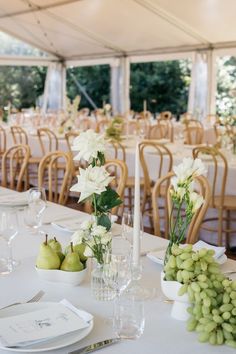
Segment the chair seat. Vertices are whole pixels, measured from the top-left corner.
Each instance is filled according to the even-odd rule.
[[[134,187],[135,183],[135,177],[128,177],[126,182],[126,186],[127,188],[131,188]],[[144,178],[141,178],[140,181],[140,185],[143,186],[144,186]]]
[[[223,209],[228,210],[236,210],[236,196],[226,195],[224,198]],[[214,204],[216,208],[220,208],[221,202],[221,198],[220,196],[216,196],[214,199]],[[213,202],[211,199],[210,205],[213,206]]]
[[[33,157],[31,156],[29,160],[29,164],[39,164],[42,158],[40,157]]]

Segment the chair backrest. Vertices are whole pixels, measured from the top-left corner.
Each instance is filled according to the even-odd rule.
[[[122,200],[124,197],[124,192],[128,175],[128,169],[126,163],[123,161],[115,159],[111,160],[107,160],[104,166],[111,176],[114,176],[114,178],[110,185],[110,187],[116,190]],[[119,209],[119,206],[114,208],[111,211],[112,214],[117,214],[117,210]]]
[[[153,209],[154,229],[154,235],[160,236],[161,232],[160,219],[160,202],[163,197],[160,192],[163,186],[165,186],[165,190],[164,203],[166,207],[165,211],[166,215],[165,232],[166,237],[168,237],[169,223],[169,219],[171,214],[172,204],[170,195],[170,191],[171,187],[170,182],[171,178],[175,175],[172,171],[165,176],[157,180],[153,188],[152,193],[152,205]],[[206,212],[208,208],[211,195],[209,181],[203,176],[199,176],[193,179],[196,186],[196,190],[203,196],[204,202],[194,215],[188,228],[186,237],[185,242],[192,244],[197,241],[200,227]]]
[[[90,118],[89,117],[85,117],[87,118],[80,119],[79,125],[79,129],[82,131],[85,131],[92,128],[92,122]]]
[[[13,189],[17,191],[23,191],[23,183],[26,187],[26,178],[28,163],[30,156],[30,149],[28,145],[15,145],[6,150],[2,157],[2,187]]]
[[[58,139],[55,133],[51,130],[47,128],[39,128],[37,131],[37,133],[39,140],[40,145],[42,153],[42,156],[45,156],[47,153],[57,151],[58,149]]]
[[[72,179],[72,163],[71,154],[58,151],[54,151],[49,153],[43,157],[39,165],[38,172],[38,183],[39,187],[44,187],[47,193],[47,199],[52,202],[55,202],[60,204],[65,205],[67,200]],[[59,167],[63,165],[63,169]]]
[[[108,159],[117,159],[121,160],[125,162],[126,160],[126,152],[125,148],[123,144],[117,141],[113,140],[108,140],[108,144],[109,150],[107,156]]]
[[[0,155],[2,155],[6,150],[6,134],[5,130],[1,125],[0,128]]]
[[[194,145],[198,144],[202,144],[204,135],[204,129],[202,124],[200,121],[192,119],[188,119],[184,124],[185,125],[184,129],[184,132],[185,144]]]
[[[207,146],[204,147],[197,147],[192,150],[193,158],[207,156],[208,162],[209,162],[208,175],[211,185],[212,203],[211,201],[212,207],[215,207],[215,200],[217,196],[217,201],[220,205],[224,205],[225,190],[227,181],[228,169],[228,165],[227,160],[223,153],[216,148]]]
[[[122,133],[126,135],[128,135],[137,134],[139,130],[139,124],[137,120],[128,120],[124,122],[123,129]]]
[[[155,162],[155,169],[157,172],[157,178],[159,178],[167,173],[172,170],[172,165],[173,161],[172,154],[168,148],[164,145],[156,142],[148,140],[143,140],[139,145],[140,157],[140,161],[141,167],[143,171],[144,183],[144,190],[143,192],[144,196],[151,196],[152,185],[152,181],[150,177],[148,166],[146,159],[148,158],[148,153],[157,154],[158,158]],[[142,207],[142,211],[145,212],[145,206],[143,203]]]
[[[18,145],[22,144],[23,145],[28,145],[28,136],[25,130],[20,126],[14,125],[16,126],[11,126],[10,128],[14,144]]]
[[[75,177],[76,173],[76,170],[79,169],[80,164],[79,161],[74,161],[73,158],[74,155],[72,150],[71,147],[73,144],[74,139],[79,136],[79,133],[73,132],[67,132],[65,135],[65,137],[68,149],[68,153],[71,155],[72,165],[72,173]]]
[[[171,121],[167,119],[163,119],[161,120],[157,120],[157,124],[151,127],[150,130],[149,138],[152,139],[169,139],[172,143],[174,139],[173,125]]]

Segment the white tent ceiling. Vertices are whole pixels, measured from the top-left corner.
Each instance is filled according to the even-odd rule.
[[[235,24],[236,0],[32,0],[0,0],[0,30],[10,34],[34,46],[44,50],[62,59],[80,59],[110,57],[128,55],[135,55],[165,52],[170,51],[174,52],[213,47],[236,47],[236,28]]]

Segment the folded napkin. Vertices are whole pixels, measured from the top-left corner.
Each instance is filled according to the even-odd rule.
[[[219,247],[211,245],[201,240],[199,241],[193,245],[193,250],[196,251],[200,250],[201,248],[212,249],[216,252],[215,253],[214,258],[221,263],[221,257],[225,262],[226,257],[223,257],[225,253],[225,247]],[[160,264],[164,265],[164,260],[165,256],[166,248],[164,249],[155,250],[153,251],[148,253],[147,256],[150,259],[154,262]]]
[[[24,192],[20,193],[12,193],[1,195],[0,196],[0,205],[3,206],[7,206],[11,207],[12,206],[24,206],[28,205],[28,192]]]
[[[14,316],[12,314],[8,317],[0,318],[0,345],[9,348],[19,348],[28,347],[35,344],[48,341],[75,331],[81,330],[87,328],[93,317],[92,315],[82,310],[76,308],[65,299],[58,303],[49,305],[44,308],[31,312],[28,312]]]

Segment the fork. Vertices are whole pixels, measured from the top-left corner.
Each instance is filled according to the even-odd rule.
[[[30,303],[38,302],[43,296],[46,293],[42,290],[41,290],[30,299],[24,302],[17,302],[6,306],[1,308],[0,310],[13,306],[21,304]]]

